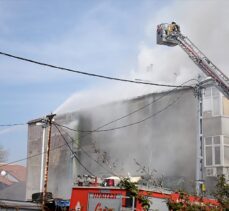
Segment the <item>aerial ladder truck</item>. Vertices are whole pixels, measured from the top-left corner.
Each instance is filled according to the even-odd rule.
[[[164,23],[157,26],[157,44],[170,46],[174,46],[178,45],[187,53],[190,58],[207,76],[211,78],[214,83],[214,84],[224,95],[228,100],[229,98],[229,78],[204,55],[190,40],[189,38],[183,35],[180,31],[180,27],[174,22],[170,23],[172,24],[168,24]]]
[[[199,196],[203,190],[202,187],[204,187],[203,160],[203,129],[202,125],[203,121],[202,110],[203,101],[202,96],[202,88],[207,85],[209,85],[209,81],[211,85],[213,85],[229,100],[229,78],[217,67],[191,42],[189,38],[183,35],[180,31],[180,27],[174,22],[170,23],[172,24],[163,23],[157,26],[157,44],[171,46],[171,47],[179,45],[188,55],[191,60],[209,77],[209,79],[199,83],[196,87],[197,87],[196,91],[198,99],[198,120],[197,129],[196,152],[196,174],[195,178],[196,182],[196,192]]]

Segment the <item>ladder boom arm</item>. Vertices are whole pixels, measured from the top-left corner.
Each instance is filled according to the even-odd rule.
[[[222,72],[221,72],[219,68],[210,61],[196,46],[186,37],[178,33],[176,38],[178,42],[178,44],[189,56],[192,61],[208,76],[212,78],[215,83],[215,84],[220,91],[229,99],[229,80],[227,76]]]
[[[169,33],[169,24],[161,24],[158,26],[157,33],[157,43],[163,45],[173,46],[178,45],[185,51],[193,62],[208,76],[213,80],[217,88],[229,99],[229,78],[215,65],[192,43],[189,39],[180,33],[180,31],[170,31]]]

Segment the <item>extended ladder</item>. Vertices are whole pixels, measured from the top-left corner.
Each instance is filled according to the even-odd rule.
[[[189,56],[192,60],[207,76],[211,77],[213,81],[214,81],[217,88],[229,99],[229,79],[224,73],[220,71],[218,67],[217,67],[192,43],[188,38],[184,36],[180,33],[174,33],[167,37],[168,40],[172,40],[176,39],[176,40],[178,44]]]

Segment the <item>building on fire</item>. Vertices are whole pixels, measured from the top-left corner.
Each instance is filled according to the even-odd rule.
[[[149,94],[131,99],[109,103],[56,116],[52,127],[48,190],[55,197],[70,198],[71,188],[79,179],[79,175],[92,174],[102,178],[113,174],[121,176],[151,175],[155,178],[161,178],[161,186],[168,188],[176,188],[193,189],[195,182],[196,148],[198,113],[198,103],[192,88],[183,88],[170,91]],[[203,150],[204,154],[204,178],[208,190],[218,174],[224,173],[228,177],[229,171],[229,101],[217,90],[213,87],[209,87],[204,92],[203,130],[204,134]],[[41,177],[42,143],[44,130],[46,141],[48,137],[48,129],[37,124],[41,118],[28,122],[28,148],[27,177],[26,198],[31,199],[32,193],[39,192],[42,185]],[[66,140],[71,148],[66,145]]]

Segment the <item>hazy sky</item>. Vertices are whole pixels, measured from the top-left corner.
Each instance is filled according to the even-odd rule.
[[[155,41],[155,32],[157,23],[176,21],[181,25],[181,29],[205,52],[209,55],[220,68],[227,69],[229,64],[227,51],[229,47],[228,40],[229,25],[227,24],[229,4],[227,0],[187,0],[183,1],[135,0],[87,0],[57,1],[1,0],[0,5],[0,51],[36,60],[82,71],[132,79],[138,77],[144,77],[145,71],[149,65],[153,64],[152,70],[146,73],[146,78],[153,82],[174,84],[178,84],[196,76],[198,70],[191,62],[181,49],[156,46]],[[5,57],[0,55],[0,98],[0,124],[26,123],[30,120],[43,116],[57,110],[70,96],[76,107],[82,101],[91,104],[90,100],[85,101],[85,97],[95,101],[98,93],[98,97],[111,96],[119,96],[122,89],[122,84],[61,71],[35,65]],[[9,150],[9,162],[26,157],[27,125],[9,128],[0,127],[0,144]],[[131,90],[145,90],[149,91],[147,87],[125,85],[126,94],[127,98]],[[103,94],[104,87],[107,87],[106,94]]]

